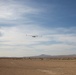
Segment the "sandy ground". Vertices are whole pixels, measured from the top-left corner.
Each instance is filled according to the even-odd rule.
[[[0,75],[76,75],[76,60],[47,60],[33,59],[0,59]]]

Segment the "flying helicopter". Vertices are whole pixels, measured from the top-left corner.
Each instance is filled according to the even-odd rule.
[[[40,37],[38,38],[45,37],[51,37],[51,35],[36,35],[30,34],[26,34],[26,36],[29,36],[33,38],[37,38]]]
[[[39,37],[41,36],[37,35],[27,35],[26,33],[26,36],[30,36],[34,38]]]
[[[39,37],[36,35],[32,35],[33,38]]]

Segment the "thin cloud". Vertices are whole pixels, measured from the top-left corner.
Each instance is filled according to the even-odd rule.
[[[63,52],[64,50],[68,52],[66,52],[67,55],[69,51],[70,54],[70,52],[74,53],[70,50],[76,49],[75,45],[76,41],[75,40],[76,36],[74,35],[73,37],[72,33],[67,35],[66,36],[63,32],[67,29],[63,30],[65,29],[61,30],[63,31],[61,35],[61,31],[59,34],[59,30],[55,28],[55,29],[48,30],[40,27],[38,26],[37,26],[31,25],[31,27],[27,26],[22,25],[24,26],[22,27],[23,26],[11,27],[3,27],[2,29],[4,33],[4,36],[0,38],[0,41],[3,41],[3,42],[0,43],[1,44],[2,44],[0,47],[0,51],[1,49],[6,50],[11,50],[13,49],[18,51],[19,49],[20,51],[23,50],[23,52],[27,50],[29,50],[29,55],[30,53],[30,51],[34,50],[34,51],[36,50],[38,52],[41,50],[43,53],[47,51],[51,53],[51,51],[57,51],[55,52],[60,51],[61,53],[61,51]],[[26,36],[26,34],[36,35],[34,34],[42,35],[41,37],[33,38],[30,36]],[[50,42],[47,46],[47,41],[48,43],[50,40]],[[30,31],[31,29],[32,31],[32,32]],[[5,42],[4,42],[3,40],[5,40]],[[32,27],[34,26],[34,28]],[[46,43],[43,43],[44,42]]]
[[[31,7],[27,5],[23,5],[16,1],[11,0],[13,1],[12,2],[7,0],[8,1],[0,1],[0,19],[7,20],[16,20],[20,18],[23,18],[24,14],[26,16],[28,14],[35,14],[39,12],[39,10],[33,7]]]

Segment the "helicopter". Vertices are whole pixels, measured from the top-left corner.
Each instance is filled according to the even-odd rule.
[[[28,35],[26,33],[26,36],[30,36],[33,38],[42,37],[50,37],[50,35],[32,35],[28,34]]]
[[[34,38],[39,37],[41,36],[35,35],[27,35],[26,33],[26,36],[30,36]]]
[[[39,36],[33,35],[31,36],[34,38],[38,37]]]

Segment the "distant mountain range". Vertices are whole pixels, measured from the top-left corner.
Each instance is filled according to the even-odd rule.
[[[50,55],[42,54],[38,56],[32,56],[32,58],[76,58],[76,54],[68,55]]]
[[[6,58],[4,59],[9,58],[21,58],[19,59],[26,58],[76,58],[76,54],[66,55],[52,55],[40,54],[42,55],[35,56],[23,57],[0,57],[1,58]]]

